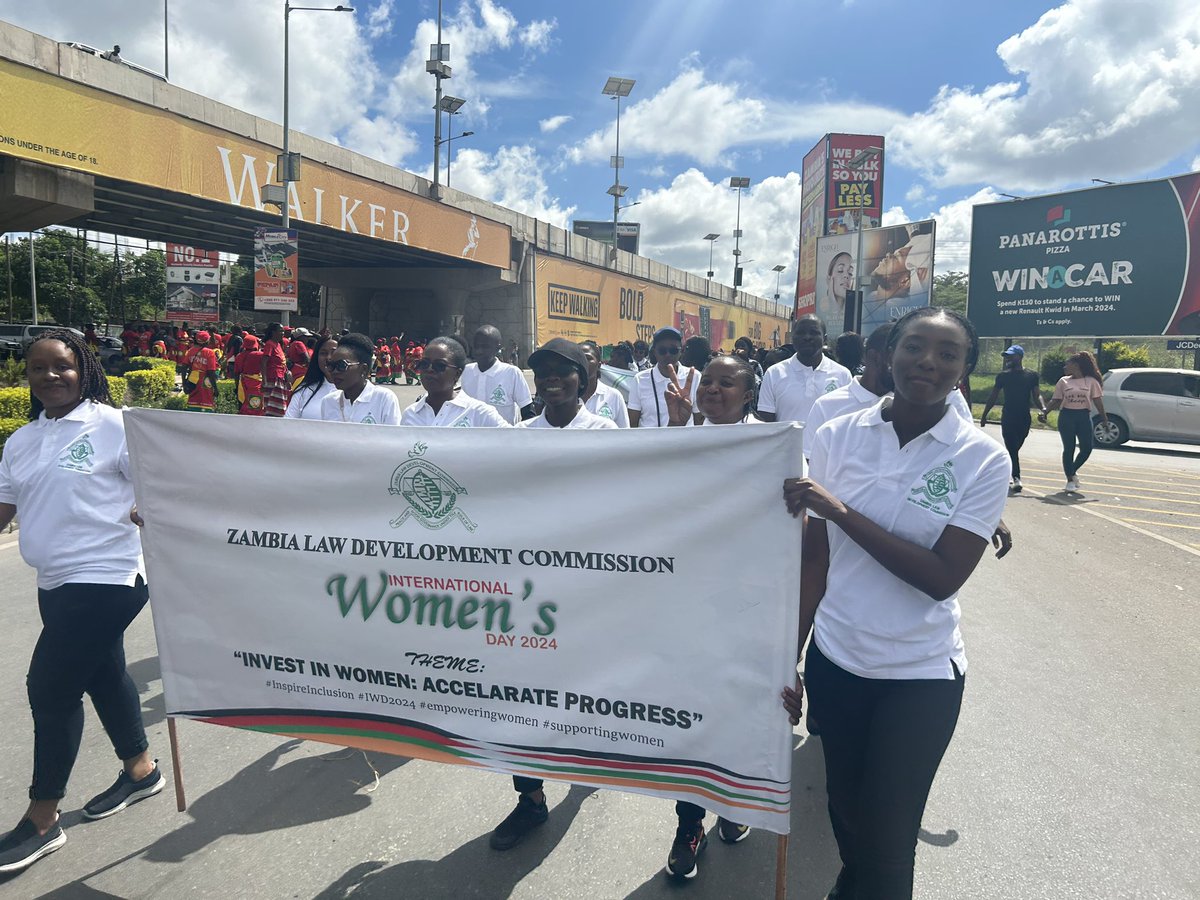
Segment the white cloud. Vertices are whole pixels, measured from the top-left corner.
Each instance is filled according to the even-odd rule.
[[[882,131],[902,119],[901,113],[881,107],[851,102],[798,104],[749,95],[740,84],[712,81],[690,58],[676,78],[649,98],[623,105],[621,126],[622,154],[678,155],[706,166],[732,164],[731,150],[771,142],[799,142],[817,138],[829,131]],[[567,150],[571,162],[606,159],[615,145],[615,121]]]
[[[522,45],[531,50],[544,51],[549,49],[551,38],[557,26],[557,20],[534,20],[520,30],[519,39]]]
[[[935,185],[991,183],[1012,191],[1049,189],[1095,176],[1116,180],[1137,176],[1196,150],[1197,142],[1193,111],[1200,107],[1200,7],[1192,0],[1157,0],[1153,3],[1131,3],[1126,0],[1070,0],[1044,14],[1034,25],[1002,42],[996,50],[1014,79],[976,89],[943,86],[926,110],[895,126],[887,135],[893,161],[918,169]]]
[[[909,189],[905,195],[905,200],[909,202],[919,202],[926,199],[926,192],[923,184],[916,182]]]
[[[452,187],[563,228],[568,227],[568,220],[574,215],[576,206],[563,207],[558,198],[552,196],[543,175],[543,163],[532,146],[503,146],[494,154],[471,148],[456,151],[451,172]]]
[[[1200,171],[1200,155],[1198,155],[1191,162],[1189,171],[1195,172],[1196,171]]]
[[[643,223],[642,254],[703,277],[709,266],[709,245],[702,237],[707,233],[718,233],[722,236],[713,246],[714,280],[727,284],[732,283],[734,241],[732,235],[738,219],[738,193],[729,189],[724,179],[713,180],[694,167],[676,176],[670,185],[657,190],[639,192],[638,219]],[[778,263],[788,267],[779,277],[781,300],[786,303],[794,291],[801,185],[798,173],[790,172],[785,176],[768,178],[742,192],[740,219],[743,236],[740,242],[744,264],[744,290],[769,298],[775,293],[776,277],[771,268]]]
[[[573,117],[569,115],[558,115],[539,121],[539,127],[542,133],[550,133],[556,131],[565,124],[573,120]]]
[[[381,0],[381,2],[370,11],[367,21],[368,25],[367,32],[369,37],[374,40],[390,33],[392,24],[391,22],[394,0]]]

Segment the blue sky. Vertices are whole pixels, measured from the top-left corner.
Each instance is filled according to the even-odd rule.
[[[669,0],[596,4],[507,0],[446,0],[443,41],[450,42],[454,75],[445,88],[468,101],[455,124],[476,134],[456,142],[452,185],[565,227],[574,218],[609,218],[614,105],[600,90],[609,74],[638,80],[622,111],[622,152],[631,203],[621,218],[643,223],[643,254],[698,273],[709,267],[705,232],[732,233],[737,199],[726,186],[730,174],[753,179],[741,211],[748,289],[767,296],[776,290],[772,265],[784,264],[780,293],[789,297],[794,280],[800,158],[827,130],[886,134],[885,222],[937,217],[939,270],[966,268],[971,204],[1090,184],[1090,179],[1136,180],[1200,168],[1200,135],[1193,126],[1200,103],[1200,6],[1189,0],[1070,0],[1057,4],[1012,0],[1003,3],[770,0]],[[437,6],[429,0],[357,0],[355,14],[293,13],[292,127],[424,175],[431,174],[433,78],[423,71]],[[170,0],[171,81],[277,122],[281,107],[282,3],[277,0]],[[0,0],[0,18],[52,37],[106,47],[119,42],[127,59],[162,70],[162,0]],[[724,239],[716,244],[718,277],[728,278],[732,260]]]

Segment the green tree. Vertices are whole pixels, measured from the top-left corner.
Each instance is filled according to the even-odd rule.
[[[953,310],[965,314],[966,312],[969,277],[967,272],[957,271],[935,275],[932,299],[933,305]]]

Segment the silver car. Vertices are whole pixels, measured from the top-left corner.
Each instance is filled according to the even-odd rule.
[[[1112,369],[1104,375],[1104,405],[1109,421],[1107,426],[1094,416],[1094,434],[1096,443],[1103,447],[1115,447],[1129,440],[1200,444],[1200,372],[1181,369],[1149,368]]]

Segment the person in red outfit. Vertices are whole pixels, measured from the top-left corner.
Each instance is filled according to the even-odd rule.
[[[217,376],[219,369],[219,362],[215,351],[210,345],[212,338],[208,332],[200,331],[196,334],[196,345],[191,352],[186,376],[184,389],[187,394],[187,409],[191,411],[214,412]],[[189,391],[188,384],[192,385]]]
[[[283,333],[282,326],[278,323],[272,323],[266,330],[262,353],[262,392],[264,407],[264,415],[271,417],[284,417],[290,396],[287,362],[282,343]]]
[[[239,414],[260,416],[264,415],[264,401],[262,387],[263,353],[261,352],[258,337],[248,334],[243,337],[242,348],[234,362],[234,377],[237,383],[237,392],[239,403]]]

